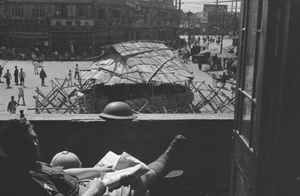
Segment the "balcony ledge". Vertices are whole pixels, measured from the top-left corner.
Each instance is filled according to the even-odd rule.
[[[136,117],[135,121],[140,121],[173,120],[233,120],[233,119],[234,114],[232,113],[218,113],[216,114],[137,114],[137,119]],[[44,114],[27,114],[27,116],[25,112],[25,115],[28,120],[39,121],[69,121],[67,120],[74,121],[105,121],[99,117],[99,114]],[[0,115],[0,121],[6,121],[10,119],[17,118],[19,118],[19,114],[2,114],[4,115]]]

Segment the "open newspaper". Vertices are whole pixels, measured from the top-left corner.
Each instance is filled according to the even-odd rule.
[[[122,153],[122,155],[118,155],[110,151],[94,166],[97,167],[111,167],[116,171],[108,173],[107,173],[102,177],[103,179],[102,180],[107,187],[108,185],[109,189],[112,189],[119,186],[120,186],[120,181],[123,176],[128,176],[132,177],[133,180],[137,179],[144,174],[149,171],[149,169],[147,165],[132,156],[125,152]]]

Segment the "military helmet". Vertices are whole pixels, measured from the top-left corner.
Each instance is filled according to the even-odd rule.
[[[123,120],[128,120],[133,119],[137,117],[133,112],[130,107],[127,103],[123,102],[115,101],[117,102],[112,102],[107,105],[99,116],[102,118],[106,119]]]
[[[52,166],[59,166],[65,168],[63,169],[74,168],[81,168],[82,166],[82,164],[79,158],[74,153],[67,151],[63,151],[58,153],[52,158],[52,160],[50,164]]]

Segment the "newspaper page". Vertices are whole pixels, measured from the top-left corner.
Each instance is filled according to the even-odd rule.
[[[118,155],[110,151],[93,167],[114,167],[117,163],[120,157],[120,155]]]
[[[120,186],[120,181],[123,176],[131,176],[133,180],[137,179],[144,174],[149,171],[149,170],[148,166],[139,160],[125,152],[123,152],[121,156],[110,151],[94,166],[97,167],[106,167],[110,166],[116,171],[107,173],[101,178],[103,178],[102,180],[109,189],[112,189],[117,187]]]

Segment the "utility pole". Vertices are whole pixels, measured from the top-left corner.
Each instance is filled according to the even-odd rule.
[[[235,10],[234,19],[234,25],[233,36],[233,40],[236,34],[237,28],[237,4],[238,0],[236,0]]]
[[[221,27],[222,32],[221,39],[220,54],[222,54],[223,45],[224,31],[224,23],[225,13],[223,9],[222,11],[222,29]],[[219,2],[220,1],[216,0],[216,14],[220,15],[219,14],[218,7]]]
[[[177,32],[177,36],[179,36],[180,32],[180,19],[181,5],[181,0],[179,0],[178,7],[178,20],[177,18],[178,22],[178,27]],[[177,0],[176,1],[177,3]]]
[[[221,43],[220,50],[220,54],[222,54],[223,45],[224,31],[224,24],[225,12],[223,11],[222,25],[222,30]]]
[[[192,13],[189,11],[187,15],[188,15],[188,39],[189,49],[191,46],[191,30],[190,17]]]

